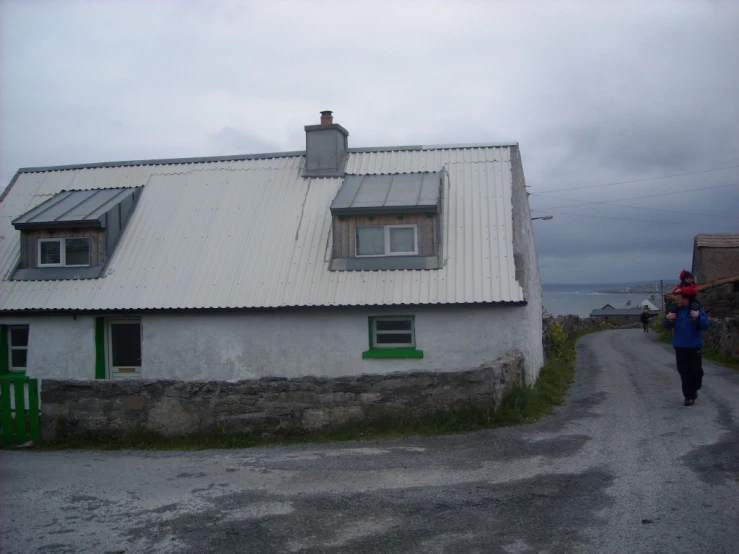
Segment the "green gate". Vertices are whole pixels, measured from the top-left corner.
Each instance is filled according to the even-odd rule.
[[[0,441],[6,445],[18,445],[23,444],[31,440],[37,443],[40,439],[40,416],[38,386],[38,380],[22,375],[5,374],[0,376]]]

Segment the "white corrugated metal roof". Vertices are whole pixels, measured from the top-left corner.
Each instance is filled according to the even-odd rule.
[[[62,190],[146,187],[101,280],[57,281],[1,281],[0,304],[3,310],[103,310],[217,308],[271,308],[295,306],[324,306],[514,302],[524,301],[522,288],[516,280],[513,256],[510,147],[505,146],[349,153],[347,174],[369,174],[447,171],[442,210],[444,265],[440,270],[329,271],[331,217],[330,206],[343,180],[339,179],[303,179],[301,173],[303,155],[252,159],[85,168],[20,173],[0,206],[0,271],[6,280],[19,261],[19,235],[10,222]]]

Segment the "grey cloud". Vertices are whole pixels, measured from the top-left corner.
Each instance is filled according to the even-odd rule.
[[[279,151],[279,146],[277,143],[264,140],[258,136],[236,129],[227,124],[218,131],[210,135],[210,142],[214,151],[220,154],[227,153],[262,152],[272,152]]]
[[[334,109],[337,120],[349,129],[351,146],[512,141],[520,143],[531,193],[739,164],[739,77],[735,54],[739,49],[739,4],[732,2],[464,2],[387,3],[339,2],[183,3],[58,1],[53,3],[7,2],[0,4],[0,177],[6,184],[18,167],[107,160],[197,156],[304,148],[303,125],[316,122],[319,109]],[[555,220],[535,222],[543,279],[548,282],[631,280],[636,272],[658,277],[672,274],[690,263],[693,235],[699,232],[730,232],[739,219],[696,217],[603,205],[556,209],[572,201],[530,196],[536,214],[554,213]],[[602,188],[554,193],[556,197],[593,201],[622,198],[739,181],[739,170]],[[733,216],[739,213],[739,187],[624,202],[657,208]],[[622,221],[605,217],[682,222],[678,225]],[[596,216],[592,218],[568,216],[564,212]]]

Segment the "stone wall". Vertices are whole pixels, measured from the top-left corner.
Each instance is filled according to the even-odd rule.
[[[567,336],[570,337],[580,332],[587,332],[606,329],[611,329],[615,327],[607,323],[601,318],[582,318],[576,315],[563,315],[565,316],[548,317],[543,319],[543,342],[545,354],[548,354],[551,349],[551,345],[549,338],[551,326],[556,323],[561,326]]]
[[[719,353],[739,359],[739,316],[730,318],[720,319],[711,318],[711,327],[703,334],[704,343],[710,346]]]
[[[710,317],[721,318],[730,317],[739,315],[739,292],[735,292],[735,283],[731,282],[726,284],[713,286],[704,290],[699,294],[699,298],[704,308]]]
[[[493,362],[476,368],[453,371],[416,371],[331,378],[303,377],[289,379],[273,377],[240,381],[117,380],[109,381],[82,381],[45,379],[42,383],[42,433],[44,440],[52,440],[60,434],[103,433],[121,434],[143,428],[169,437],[217,430],[263,434],[283,430],[310,432],[343,425],[350,421],[392,416],[413,418],[441,410],[454,410],[471,406],[490,408],[498,407],[505,392],[525,379],[523,355],[516,350]]]

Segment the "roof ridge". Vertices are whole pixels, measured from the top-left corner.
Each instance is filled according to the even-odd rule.
[[[50,166],[41,166],[25,167],[18,169],[17,173],[34,173],[71,170],[134,166],[163,165],[176,165],[240,161],[305,156],[305,150],[295,151],[200,157],[163,158],[85,163]],[[518,146],[517,142],[479,143],[428,145],[412,145],[348,148],[347,153],[377,153],[407,151],[472,149],[481,148],[497,148]]]

